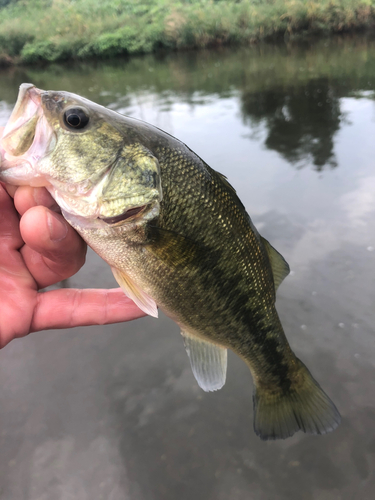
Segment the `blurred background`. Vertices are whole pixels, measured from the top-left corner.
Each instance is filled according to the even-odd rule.
[[[227,382],[222,391],[206,394],[196,385],[177,325],[164,316],[115,325],[40,332],[11,343],[0,352],[0,499],[8,500],[123,500],[372,500],[375,486],[375,285],[375,42],[360,35],[298,43],[288,43],[135,56],[129,59],[4,68],[0,73],[0,126],[5,124],[14,105],[20,83],[31,82],[41,89],[72,91],[119,112],[150,122],[183,141],[212,167],[228,177],[258,229],[286,259],[293,271],[278,290],[277,307],[291,346],[334,401],[344,418],[338,430],[326,436],[309,436],[299,433],[285,441],[261,442],[252,431],[252,381],[248,369],[240,359],[230,353]],[[116,287],[109,267],[89,250],[87,265],[62,287]]]

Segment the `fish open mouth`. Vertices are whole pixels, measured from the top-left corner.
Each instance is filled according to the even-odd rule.
[[[112,217],[100,218],[102,220],[106,223],[111,225],[116,224],[120,222],[122,222],[130,218],[132,218],[144,211],[148,205],[142,205],[142,206],[130,208],[130,209],[117,216]]]
[[[22,156],[31,146],[35,137],[37,123],[40,117],[41,95],[42,91],[36,88],[31,84],[22,84],[20,88],[18,99],[13,111],[4,130],[2,140],[2,145],[4,149],[9,155],[16,156]]]
[[[53,131],[43,113],[41,99],[43,91],[36,88],[31,84],[22,84],[19,93],[16,105],[4,129],[0,142],[1,169],[0,176],[3,181],[20,185],[44,186],[48,185],[48,181],[38,170],[38,162],[52,150],[55,143]]]

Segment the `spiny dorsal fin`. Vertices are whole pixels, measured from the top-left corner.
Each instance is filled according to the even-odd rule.
[[[195,260],[203,249],[196,243],[190,239],[173,231],[150,225],[147,229],[147,238],[148,242],[145,248],[163,261],[173,266],[184,266]]]
[[[140,289],[140,287],[128,276],[123,272],[113,267],[111,267],[114,276],[117,282],[127,296],[141,309],[147,314],[154,317],[158,318],[158,311],[157,306],[155,302],[150,296]]]
[[[289,274],[290,270],[288,263],[286,262],[284,258],[266,239],[261,236],[262,242],[266,249],[272,269],[274,281],[275,290],[276,292],[283,279]]]
[[[193,373],[200,387],[206,392],[220,390],[225,383],[227,367],[227,349],[182,331],[181,331],[184,341],[185,348],[190,360]]]
[[[224,174],[222,174],[219,172],[215,171],[217,175],[221,178],[222,182],[226,185],[226,187],[232,191],[236,194],[236,190],[235,189],[229,182],[227,178]]]

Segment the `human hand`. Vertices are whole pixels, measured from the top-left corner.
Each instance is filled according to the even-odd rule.
[[[58,212],[58,208],[51,196],[44,188],[33,188],[26,186],[16,188],[0,183],[0,349],[13,339],[22,337],[39,330],[91,325],[99,325],[132,320],[146,315],[119,289],[104,290],[96,289],[62,289],[44,292],[39,290],[69,277],[76,273],[85,262],[86,246],[80,237]]]

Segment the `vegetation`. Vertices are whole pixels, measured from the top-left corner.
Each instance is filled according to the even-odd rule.
[[[375,0],[151,0],[0,0],[0,64],[50,62],[61,60],[111,57],[122,54],[147,53],[163,48],[172,50],[232,44],[249,44],[265,39],[316,34],[328,34],[367,29],[375,25]]]

